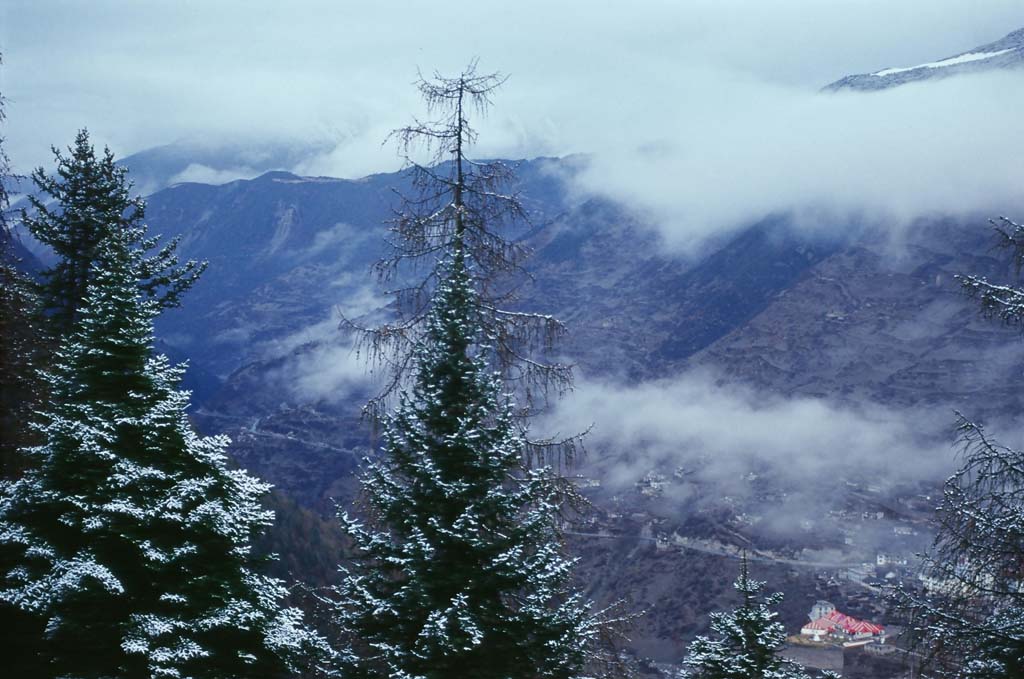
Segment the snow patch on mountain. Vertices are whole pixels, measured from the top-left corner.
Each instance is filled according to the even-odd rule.
[[[959,64],[988,59],[1003,54],[1014,51],[1014,47],[993,52],[978,52],[966,53],[958,56],[945,59],[940,61],[923,64],[911,67],[897,68],[891,68],[870,74],[877,77],[890,75],[925,68],[941,68]]]
[[[849,75],[826,86],[825,91],[853,90],[872,91],[893,88],[907,83],[968,74],[1024,68],[1024,29],[1019,29],[996,41],[944,59],[906,67],[892,67],[864,74]]]

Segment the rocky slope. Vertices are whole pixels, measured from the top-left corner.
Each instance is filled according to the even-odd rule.
[[[997,280],[1011,277],[1007,263],[992,251],[993,236],[982,217],[964,222],[921,222],[905,242],[894,244],[882,235],[860,239],[810,267],[797,283],[775,298],[760,314],[691,357],[693,365],[712,366],[724,374],[778,393],[844,398],[854,402],[867,400],[896,407],[921,406],[956,407],[966,411],[981,409],[988,416],[1020,414],[1024,402],[1014,382],[1024,373],[1024,343],[1019,342],[1014,331],[980,317],[974,305],[960,295],[955,275],[974,272]]]

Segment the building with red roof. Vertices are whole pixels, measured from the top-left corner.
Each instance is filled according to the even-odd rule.
[[[885,637],[885,628],[880,625],[858,619],[840,612],[830,602],[820,601],[813,606],[810,615],[811,621],[801,629],[801,635],[809,637],[814,641],[823,641],[827,639],[840,642],[847,646],[860,645],[872,642],[884,643]]]

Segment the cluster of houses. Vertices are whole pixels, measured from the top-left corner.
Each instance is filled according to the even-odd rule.
[[[668,481],[667,477],[663,474],[654,471],[650,471],[642,477],[635,485],[637,491],[641,496],[649,498],[656,498],[661,496]]]
[[[801,635],[815,642],[827,641],[840,643],[844,646],[860,646],[872,643],[885,643],[885,627],[838,612],[834,605],[826,601],[817,601],[809,614],[810,620],[801,630]]]

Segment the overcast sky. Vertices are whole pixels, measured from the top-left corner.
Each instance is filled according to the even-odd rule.
[[[1024,183],[1024,140],[1018,124],[1024,105],[1024,78],[969,78],[953,85],[919,88],[873,97],[823,97],[817,89],[843,75],[932,61],[997,39],[1024,25],[1024,3],[1018,0],[678,0],[611,3],[519,0],[515,2],[311,1],[7,0],[1,4],[2,91],[8,99],[7,147],[16,169],[50,163],[49,145],[67,145],[82,125],[119,155],[182,139],[226,140],[275,139],[315,142],[326,150],[293,169],[309,173],[354,176],[397,168],[394,150],[380,145],[388,131],[422,110],[412,83],[418,69],[454,73],[476,56],[482,68],[511,75],[481,131],[480,154],[523,157],[588,152],[598,158],[582,183],[653,212],[671,242],[686,250],[710,232],[797,202],[813,210],[868,206],[896,216],[916,215],[928,206],[974,208],[1008,204]]]

